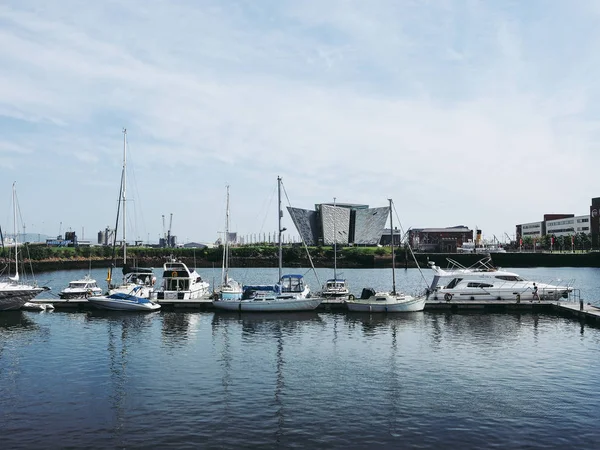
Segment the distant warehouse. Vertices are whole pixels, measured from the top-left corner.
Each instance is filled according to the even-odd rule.
[[[444,228],[413,228],[408,231],[408,236],[409,242],[412,248],[423,252],[435,252],[452,253],[457,252],[457,249],[462,248],[464,243],[473,242],[473,231],[467,227],[461,225],[457,226]],[[480,237],[480,230],[478,230],[478,237]]]

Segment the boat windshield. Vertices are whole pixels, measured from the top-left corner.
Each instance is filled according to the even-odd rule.
[[[497,275],[495,278],[502,280],[509,281],[525,281],[524,279],[518,276],[514,275]]]
[[[304,288],[302,278],[289,276],[290,277],[282,277],[281,284],[282,282],[282,292],[301,292]]]
[[[462,278],[456,278],[452,280],[451,280],[449,284],[445,287],[448,289],[451,289],[455,287],[461,280],[462,282]]]

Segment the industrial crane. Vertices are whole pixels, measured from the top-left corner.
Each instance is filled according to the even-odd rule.
[[[170,213],[170,220],[169,224],[168,233],[167,245],[168,247],[172,247],[171,237],[172,223],[173,213]]]

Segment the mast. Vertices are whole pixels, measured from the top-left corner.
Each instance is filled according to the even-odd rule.
[[[282,274],[282,234],[284,230],[281,225],[281,221],[283,214],[281,207],[281,177],[278,176],[277,180],[278,182],[278,231],[279,229],[278,238],[278,260],[279,276],[279,280],[281,280]]]
[[[389,200],[390,216],[391,239],[392,257],[392,279],[393,283],[392,288],[392,295],[396,295],[396,290],[395,267],[395,263],[394,240],[394,233],[392,217],[393,216],[392,209],[392,199],[387,199]]]
[[[14,281],[19,281],[18,264],[18,246],[17,237],[18,239],[17,230],[16,199],[16,188],[15,186],[16,182],[13,182],[12,196],[13,204],[13,229],[14,233],[15,255],[15,276],[11,279]]]
[[[123,214],[123,266],[125,266],[127,257],[126,244],[126,136],[127,132],[125,127],[123,130],[124,139],[123,162],[122,190]]]
[[[227,284],[228,280],[229,248],[229,244],[228,240],[229,234],[229,184],[226,187],[227,192],[226,199],[226,224],[225,229],[224,252],[224,263],[223,280],[223,284]]]
[[[334,205],[333,218],[333,223],[334,243],[334,285],[335,285],[337,278],[337,244],[336,223],[336,199],[334,196],[334,202],[333,207]]]

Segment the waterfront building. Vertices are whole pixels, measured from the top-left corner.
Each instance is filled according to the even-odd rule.
[[[376,245],[380,243],[389,213],[389,207],[371,208],[367,205],[336,203],[323,203],[315,205],[315,211],[298,208],[288,207],[288,212],[304,242],[308,245],[331,245],[335,243],[341,245]]]
[[[473,230],[463,225],[444,228],[415,228],[408,230],[408,237],[409,243],[413,249],[425,252],[437,252],[454,253],[467,242],[473,242]],[[478,237],[482,236],[479,229],[478,231]]]

